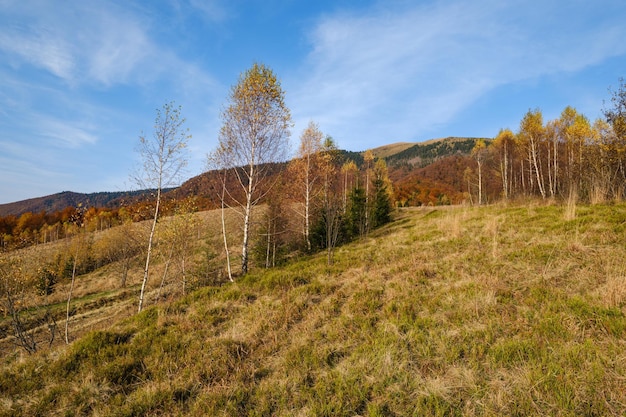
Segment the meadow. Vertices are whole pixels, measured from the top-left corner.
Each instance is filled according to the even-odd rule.
[[[393,222],[352,243],[337,248],[333,264],[329,266],[324,253],[296,257],[283,266],[270,269],[256,268],[233,282],[202,282],[193,290],[150,306],[138,315],[130,311],[82,333],[70,345],[56,344],[30,356],[18,351],[4,356],[0,373],[0,415],[121,416],[166,415],[259,416],[611,416],[626,415],[626,203],[571,207],[532,202],[506,205],[408,208],[396,210]],[[111,281],[106,269],[81,277],[83,284]],[[83,290],[79,295],[98,294],[108,289],[105,284],[96,291]],[[215,253],[219,253],[219,234],[215,234]],[[125,291],[132,293],[138,275]],[[130,274],[140,275],[139,262]]]

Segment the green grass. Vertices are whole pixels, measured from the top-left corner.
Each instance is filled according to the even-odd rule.
[[[625,205],[577,207],[575,219],[566,220],[565,207],[536,205],[528,206],[407,210],[399,212],[397,221],[355,243],[337,249],[334,266],[327,266],[324,254],[301,259],[275,270],[256,270],[232,284],[202,288],[178,300],[150,308],[105,330],[93,332],[65,347],[19,359],[6,359],[0,374],[0,415],[143,415],[356,416],[491,416],[510,415],[601,416],[625,414],[626,344],[626,246],[624,242]]]

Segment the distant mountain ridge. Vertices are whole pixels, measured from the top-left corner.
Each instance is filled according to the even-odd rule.
[[[80,193],[66,191],[55,194],[4,204],[0,204],[0,216],[7,216],[12,215],[19,216],[28,212],[37,213],[44,211],[49,213],[63,210],[68,207],[77,207],[79,204],[87,207],[118,207],[128,201],[135,201],[153,192],[150,190],[140,190],[138,191],[110,192]]]
[[[478,140],[490,141],[492,139],[486,138],[460,137],[448,137],[415,144],[385,157],[387,164],[393,166],[403,164],[408,164],[413,166],[422,167],[426,166],[442,158],[457,155],[469,155]]]
[[[6,216],[10,215],[19,216],[27,212],[38,213],[44,211],[49,213],[63,210],[68,207],[76,207],[80,204],[87,207],[113,208],[134,202],[151,194],[153,190],[140,190],[140,191],[81,193],[66,191],[60,193],[0,205],[0,216]],[[421,168],[450,156],[469,155],[478,138],[464,137],[449,137],[438,139],[434,139],[423,142],[400,142],[385,145],[372,149],[373,156],[385,159],[390,168],[404,166],[408,166]],[[190,195],[197,195],[201,194],[209,198],[215,194],[212,190],[215,186],[210,172],[190,178],[179,187],[166,190],[171,198],[184,198]],[[363,163],[363,152],[341,151],[343,158],[352,160],[358,165]]]

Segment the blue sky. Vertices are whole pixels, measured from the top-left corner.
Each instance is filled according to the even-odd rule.
[[[291,140],[294,148],[306,124],[312,119],[344,149],[359,151],[399,141],[418,142],[445,136],[495,136],[501,127],[516,130],[526,110],[540,107],[546,120],[556,118],[567,104],[593,119],[599,117],[610,86],[617,87],[619,77],[626,77],[626,1],[546,0],[539,1],[461,0],[440,1],[396,0],[247,0],[0,0],[0,204],[69,190],[79,192],[118,191],[136,188],[128,178],[139,162],[135,149],[140,133],[151,134],[156,109],[172,99],[181,106],[192,136],[187,178],[203,172],[207,154],[217,146],[221,110],[227,103],[229,89],[254,61],[270,66],[281,80],[294,123]]]

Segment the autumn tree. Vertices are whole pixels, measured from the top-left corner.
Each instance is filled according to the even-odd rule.
[[[177,265],[179,269],[181,287],[183,295],[186,293],[189,264],[195,235],[198,226],[198,222],[196,214],[197,208],[193,198],[188,198],[179,202],[174,209],[174,213],[163,222],[164,224],[161,229],[159,241],[163,243],[158,245],[163,249],[161,254],[165,260],[161,282],[156,297],[157,302],[160,298],[161,292],[166,284],[169,271],[171,266]]]
[[[159,212],[163,188],[173,186],[179,181],[182,169],[187,165],[187,142],[191,137],[184,127],[185,120],[181,114],[181,106],[175,107],[173,101],[165,104],[161,110],[157,108],[154,129],[152,137],[140,135],[138,151],[142,159],[143,169],[134,179],[140,187],[155,189],[155,203],[148,243],[144,272],[137,311],[141,312],[143,305],[145,291],[149,276],[150,259]]]
[[[297,204],[295,208],[297,215],[302,218],[303,224],[303,234],[307,250],[311,252],[311,241],[310,234],[312,209],[313,199],[318,195],[321,188],[320,179],[321,172],[320,169],[323,134],[319,129],[317,124],[311,121],[307,127],[302,133],[300,139],[300,144],[296,156],[290,163],[288,168]]]
[[[478,204],[481,205],[483,204],[482,192],[483,190],[483,182],[482,171],[483,165],[487,156],[488,151],[484,140],[480,139],[475,144],[471,152],[472,156],[475,160],[477,164],[478,180]]]
[[[267,206],[262,217],[261,223],[255,250],[257,260],[268,268],[274,267],[281,261],[289,242],[289,222],[286,200],[282,197],[286,194],[284,185],[281,180],[270,192],[267,197]]]
[[[366,212],[365,213],[365,233],[369,232],[370,224],[369,214],[370,210],[370,178],[372,166],[372,162],[374,161],[374,156],[372,150],[367,150],[364,154],[365,183]]]
[[[241,75],[238,83],[231,88],[228,107],[223,111],[221,116],[223,123],[219,136],[219,146],[210,158],[225,174],[234,176],[238,190],[225,189],[230,204],[237,208],[242,220],[242,258],[241,270],[244,275],[248,270],[252,208],[257,205],[272,186],[270,182],[272,163],[286,160],[291,121],[290,113],[285,103],[285,94],[278,79],[271,69],[262,64],[255,64]],[[223,184],[231,184],[225,180]]]
[[[619,194],[626,192],[624,188],[626,185],[626,83],[623,77],[619,79],[620,85],[616,91],[610,90],[612,95],[610,107],[603,109],[603,113],[606,121],[610,129],[605,129],[605,144],[610,151],[612,163],[615,169],[615,173],[619,175]]]
[[[562,187],[560,183],[560,160],[559,155],[561,146],[560,133],[560,121],[558,120],[552,120],[547,122],[545,128],[545,133],[546,145],[548,153],[547,158],[547,162],[548,188],[550,192],[550,196],[554,198]]]
[[[37,312],[30,308],[26,301],[30,294],[29,289],[32,285],[26,273],[26,269],[34,269],[25,264],[24,259],[18,255],[10,257],[5,254],[0,254],[0,314],[9,318],[11,330],[13,331],[13,342],[30,354],[35,353],[38,349],[40,344],[44,342],[51,346],[54,341],[56,333],[56,321],[48,308],[41,314],[41,309]]]
[[[344,185],[343,187],[344,205],[343,209],[345,213],[347,208],[348,190],[353,189],[353,185],[351,180],[358,174],[358,169],[354,161],[348,160],[342,165],[341,170],[344,176]],[[358,181],[356,186],[358,188]],[[356,179],[358,180],[358,175]]]
[[[514,146],[515,136],[513,132],[509,129],[501,129],[500,131],[492,143],[490,147],[492,151],[496,156],[498,163],[498,170],[500,174],[504,199],[507,200],[511,193],[511,180],[512,156]]]
[[[615,195],[616,186],[619,187],[619,171],[613,163],[611,153],[611,139],[612,131],[610,126],[604,119],[597,119],[591,127],[591,132],[584,156],[583,164],[586,168],[586,172],[585,176],[588,190],[589,202],[593,204],[602,203],[606,201],[611,195]]]
[[[590,124],[587,118],[571,106],[567,106],[561,114],[559,121],[561,141],[564,143],[565,152],[566,156],[564,165],[566,174],[566,190],[569,196],[577,195],[580,190],[580,183],[582,168],[583,148],[586,140],[590,134]]]
[[[527,150],[529,169],[529,181],[531,184],[535,181],[542,197],[545,198],[546,194],[541,162],[540,147],[544,137],[544,133],[543,116],[540,110],[537,109],[533,111],[529,110],[520,123],[519,137],[525,145]]]
[[[77,273],[77,267],[81,250],[85,245],[85,214],[87,209],[80,204],[74,215],[70,220],[75,232],[73,256],[72,257],[72,268],[70,286],[68,292],[68,296],[66,306],[65,335],[65,340],[66,344],[69,344],[69,326],[71,301]]]
[[[120,217],[120,224],[111,228],[97,240],[97,252],[102,254],[102,255],[108,263],[114,263],[116,268],[120,274],[119,286],[125,289],[132,260],[140,253],[143,239],[147,237],[147,233],[143,233],[144,229],[138,224],[133,222],[130,216],[125,210],[121,210],[119,215]]]
[[[324,229],[325,245],[327,252],[327,260],[329,266],[333,263],[334,250],[338,243],[342,226],[343,204],[337,185],[337,170],[338,149],[332,137],[327,136],[324,142],[322,153],[323,158],[322,162],[323,182],[323,207],[322,218]]]
[[[603,109],[603,111],[606,121],[612,126],[614,134],[622,143],[626,142],[626,83],[623,77],[619,79],[620,85],[616,91],[610,90],[612,94],[611,101],[611,107]]]

